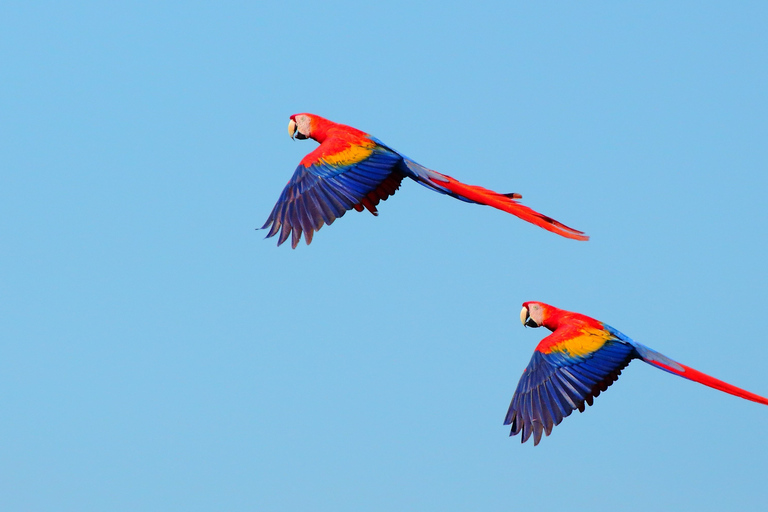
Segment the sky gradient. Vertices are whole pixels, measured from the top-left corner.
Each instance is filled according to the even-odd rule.
[[[502,3],[325,2],[131,2],[129,6],[90,2],[7,2],[0,6],[0,500],[0,509],[11,511],[325,511],[626,510],[758,510],[768,497],[768,408],[701,386],[634,361],[587,412],[570,416],[536,447],[520,444],[502,423],[515,386],[544,330],[523,329],[517,318],[522,301],[537,300],[595,317],[671,358],[760,395],[768,395],[768,346],[761,330],[767,303],[768,5],[760,2]],[[471,184],[523,195],[523,203],[592,236],[588,243],[566,240],[501,212],[443,197],[409,181],[379,208],[380,216],[351,212],[293,251],[258,232],[297,164],[316,144],[287,138],[288,116],[307,111],[362,129],[422,164]]]

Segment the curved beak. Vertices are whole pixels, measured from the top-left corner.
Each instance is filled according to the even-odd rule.
[[[520,313],[520,319],[522,324],[527,327],[531,327],[535,328],[540,326],[536,322],[532,320],[526,307],[523,307]]]
[[[294,136],[295,136],[297,130],[297,126],[296,122],[292,119],[290,119],[288,127],[289,136],[294,140],[295,140]]]

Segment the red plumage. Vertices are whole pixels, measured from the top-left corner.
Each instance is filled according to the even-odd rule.
[[[289,130],[291,136],[302,139],[310,137],[321,144],[302,159],[293,176],[284,190],[263,228],[270,228],[267,238],[279,233],[278,246],[291,236],[294,249],[303,234],[308,245],[311,241],[313,233],[353,209],[357,211],[369,210],[374,215],[378,214],[377,205],[395,193],[404,177],[408,177],[430,189],[468,202],[485,205],[507,212],[544,229],[570,239],[586,241],[588,236],[530,208],[519,203],[520,194],[500,194],[482,187],[464,184],[451,177],[426,168],[362,131],[310,114],[297,114],[290,117]]]

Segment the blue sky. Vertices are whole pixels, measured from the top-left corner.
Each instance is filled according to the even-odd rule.
[[[522,301],[539,300],[594,316],[670,357],[758,394],[768,395],[766,336],[760,331],[768,301],[766,251],[768,131],[768,7],[760,2],[527,3],[297,2],[135,2],[122,6],[95,2],[7,2],[0,6],[0,385],[0,509],[22,511],[296,510],[338,511],[531,509],[546,510],[756,510],[766,502],[768,408],[714,391],[634,361],[593,407],[566,420],[536,448],[509,437],[502,421],[519,376],[545,331],[522,328],[517,317]],[[409,182],[380,208],[380,217],[352,212],[293,251],[258,232],[285,183],[314,142],[291,142],[285,129],[290,114],[309,111],[363,129],[427,166],[472,184],[523,194],[524,203],[592,236],[588,244],[563,239],[493,209],[460,203]]]

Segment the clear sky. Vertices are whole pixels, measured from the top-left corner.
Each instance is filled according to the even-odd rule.
[[[594,406],[565,420],[537,448],[510,437],[502,422],[517,381],[545,330],[524,329],[517,318],[522,301],[537,300],[597,317],[669,357],[759,394],[768,395],[766,336],[768,183],[768,3],[759,2],[450,2],[16,2],[0,4],[0,509],[10,511],[225,511],[759,510],[768,499],[768,409],[634,362]],[[523,195],[524,203],[592,236],[588,243],[566,240],[496,210],[456,201],[409,182],[380,208],[380,217],[353,212],[317,233],[311,246],[276,248],[260,228],[301,158],[317,145],[312,141],[292,142],[285,132],[289,115],[309,111],[369,132],[423,164],[469,183]]]

